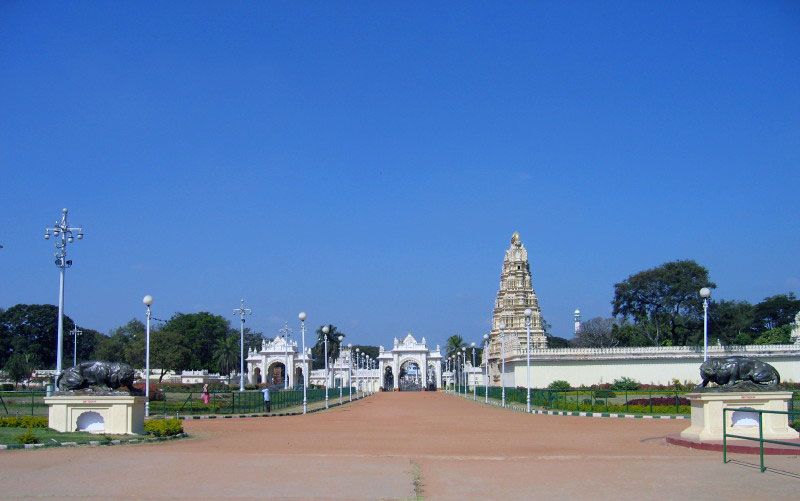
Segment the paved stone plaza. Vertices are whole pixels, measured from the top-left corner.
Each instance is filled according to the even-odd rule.
[[[432,499],[518,499],[544,496],[556,498],[742,499],[749,493],[765,499],[788,499],[796,495],[800,482],[800,458],[792,456],[766,458],[769,467],[795,473],[761,472],[745,463],[722,464],[719,453],[692,450],[665,444],[663,436],[684,429],[686,422],[528,415],[487,406],[442,393],[381,393],[352,404],[307,416],[189,421],[184,424],[194,438],[169,443],[106,447],[0,452],[0,490],[3,498],[110,499],[244,499],[289,498],[406,499],[413,496],[415,474],[421,479],[423,496]],[[735,459],[754,464],[756,456],[739,456]]]

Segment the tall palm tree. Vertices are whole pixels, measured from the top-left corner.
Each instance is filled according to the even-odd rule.
[[[448,357],[458,351],[464,346],[466,346],[466,343],[460,335],[453,335],[448,338],[446,342],[446,353]]]
[[[328,351],[328,358],[334,360],[339,356],[340,350],[340,342],[338,338],[340,336],[345,336],[345,334],[337,329],[337,327],[333,325],[329,325],[329,331],[327,335]],[[314,368],[324,368],[324,340],[326,336],[322,330],[324,326],[320,326],[316,331],[317,337],[316,345],[312,349],[312,354],[314,358]]]
[[[231,335],[219,339],[216,345],[214,355],[218,368],[221,374],[228,375],[238,361],[239,355],[239,340],[237,336]]]

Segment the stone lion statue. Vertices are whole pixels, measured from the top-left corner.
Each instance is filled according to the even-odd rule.
[[[79,364],[62,372],[57,381],[58,390],[77,390],[84,389],[94,386],[104,386],[114,390],[124,386],[128,389],[131,394],[140,393],[133,386],[135,371],[130,365],[122,363],[98,361],[92,361]]]
[[[779,372],[769,364],[753,358],[738,356],[708,359],[700,365],[700,373],[702,380],[701,388],[705,388],[711,381],[720,386],[731,387],[740,383],[751,383],[766,388],[777,386],[780,382]]]

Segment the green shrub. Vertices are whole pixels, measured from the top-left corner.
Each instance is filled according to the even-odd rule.
[[[48,418],[41,416],[6,416],[4,417],[0,417],[0,427],[21,428],[48,428]]]
[[[636,390],[640,389],[641,385],[638,381],[627,377],[622,377],[613,381],[612,386],[613,389],[619,391],[627,391]]]
[[[28,428],[25,433],[19,435],[14,439],[20,444],[34,444],[39,443],[39,439],[33,432],[32,428]]]
[[[183,433],[182,421],[174,418],[168,419],[159,419],[149,420],[144,423],[144,429],[146,433],[158,437],[162,437],[178,435],[178,434]]]
[[[556,380],[549,384],[547,389],[563,391],[572,389],[570,383],[564,380]]]

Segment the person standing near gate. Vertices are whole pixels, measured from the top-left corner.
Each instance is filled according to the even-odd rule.
[[[269,390],[266,386],[262,391],[263,395],[263,398],[264,408],[266,412],[271,412],[271,407],[270,394]]]

